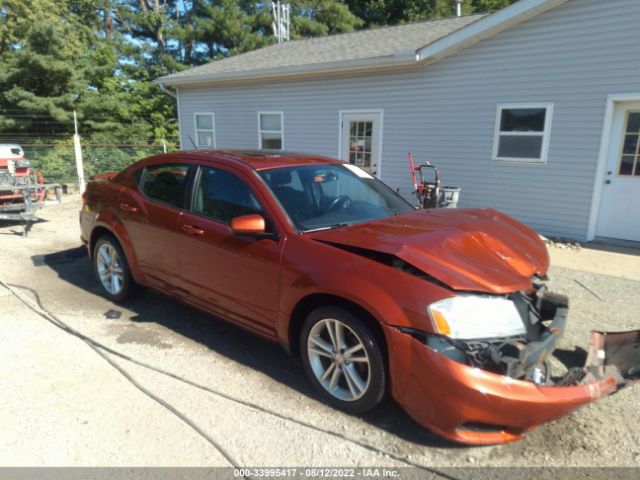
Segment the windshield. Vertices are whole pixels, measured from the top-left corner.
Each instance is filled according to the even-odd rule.
[[[260,174],[284,208],[299,230],[305,232],[370,221],[413,210],[410,204],[384,184],[360,168],[347,164],[329,164],[327,165],[310,165],[264,170]]]

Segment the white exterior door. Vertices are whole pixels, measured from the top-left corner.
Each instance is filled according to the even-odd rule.
[[[615,109],[613,118],[612,135],[608,156],[608,163],[605,171],[603,188],[599,212],[597,231],[598,236],[628,240],[640,241],[640,102],[619,103]]]
[[[382,112],[353,112],[341,112],[341,134],[340,159],[344,160],[361,168],[375,176],[380,176],[381,168],[381,144]]]

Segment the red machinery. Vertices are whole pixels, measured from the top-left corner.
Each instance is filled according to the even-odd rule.
[[[32,225],[36,220],[35,213],[38,209],[47,204],[47,190],[53,188],[56,200],[52,203],[60,203],[61,197],[61,186],[57,184],[46,184],[41,173],[32,172],[29,160],[24,157],[24,153],[20,145],[8,144],[0,144],[0,220],[21,221],[24,225],[24,235],[26,236]]]
[[[440,187],[440,180],[439,171],[437,167],[429,162],[424,163],[416,166],[414,162],[412,153],[410,151],[408,155],[413,181],[414,193],[418,200],[418,207],[422,209],[443,207],[448,208],[456,208],[460,191],[460,187],[446,186]],[[428,181],[423,171],[429,169],[433,169],[433,182]],[[416,173],[419,174],[419,183]]]

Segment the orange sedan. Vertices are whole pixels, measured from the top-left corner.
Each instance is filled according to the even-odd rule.
[[[544,282],[550,261],[545,247],[534,231],[497,211],[485,209],[417,210],[384,184],[358,167],[324,157],[263,151],[209,151],[165,154],[139,161],[117,174],[100,175],[88,184],[80,219],[82,234],[104,294],[114,302],[124,301],[141,286],[153,288],[283,345],[290,352],[300,356],[309,380],[329,404],[356,415],[371,409],[389,393],[418,423],[452,440],[473,444],[499,443],[517,440],[529,430],[616,390],[640,371],[639,333],[596,334],[587,366],[572,368],[554,384],[548,374],[546,361],[564,330],[568,309],[567,297],[547,292]]]

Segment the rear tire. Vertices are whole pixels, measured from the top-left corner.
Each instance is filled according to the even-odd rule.
[[[380,403],[386,394],[387,376],[385,361],[379,341],[368,326],[349,311],[339,307],[325,306],[315,310],[308,316],[303,325],[299,345],[305,371],[310,382],[328,404],[352,414],[361,414],[373,408]]]
[[[96,241],[93,252],[93,265],[95,274],[103,294],[110,300],[114,302],[122,302],[130,298],[139,291],[139,287],[134,281],[125,255],[118,241],[111,235],[104,235]]]

